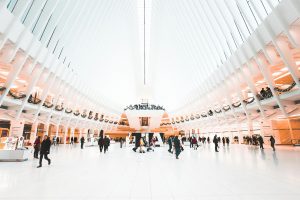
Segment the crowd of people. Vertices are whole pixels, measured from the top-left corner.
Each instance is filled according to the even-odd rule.
[[[167,140],[168,147],[168,152],[172,154],[174,153],[176,159],[179,159],[180,152],[184,151],[184,146],[188,144],[185,143],[189,142],[190,148],[197,150],[199,146],[208,143],[209,145],[211,141],[210,137],[200,137],[193,136],[189,137],[171,136]],[[51,163],[51,159],[48,158],[50,151],[51,144],[55,145],[59,145],[59,137],[53,137],[52,143],[49,136],[45,135],[42,140],[40,136],[37,137],[33,144],[34,150],[33,154],[34,158],[39,159],[39,163],[38,168],[42,167],[42,162],[43,158],[48,161],[49,166]],[[135,148],[134,146],[133,151],[141,153],[149,152],[150,151],[154,151],[154,148],[158,139],[157,137],[153,137],[147,141],[146,137],[140,137],[135,143]],[[262,149],[264,149],[264,140],[262,136],[257,134],[250,136],[244,136],[243,139],[244,144],[258,146]],[[101,130],[99,135],[98,144],[100,153],[104,152],[105,153],[107,152],[110,145],[110,138],[104,136],[103,130]],[[215,134],[212,140],[212,142],[214,145],[215,152],[219,152],[219,144],[221,143],[225,146],[229,146],[230,142],[229,137],[219,137]],[[273,151],[275,151],[275,138],[272,136],[266,136],[271,138],[269,140]],[[80,139],[80,146],[82,150],[85,142],[83,135]],[[126,140],[122,138],[117,139],[120,143],[120,148],[122,148],[123,144]],[[71,145],[75,142],[71,137],[70,143]]]
[[[152,137],[148,142],[145,136],[143,137],[142,137],[135,142],[135,147],[133,149],[134,152],[137,152],[137,149],[139,153],[144,153],[152,151],[154,151],[154,147],[156,146],[156,141],[157,143],[158,139],[157,137]],[[133,144],[133,140],[131,140],[131,144]]]
[[[49,135],[44,135],[43,139],[41,141],[41,137],[37,136],[33,144],[33,148],[34,152],[33,151],[33,156],[35,159],[39,159],[39,165],[36,167],[38,168],[42,167],[42,160],[44,159],[48,161],[48,165],[52,164],[51,163],[51,159],[48,156],[50,153],[51,144],[55,146],[59,144],[59,137],[54,136],[51,142]],[[100,151],[100,153],[104,152],[105,153],[107,152],[110,145],[110,139],[106,136],[103,137],[103,130],[101,130],[99,135],[98,144]],[[83,149],[85,141],[85,139],[83,135],[80,139],[80,148]],[[77,137],[71,137],[70,140],[70,145],[72,145],[77,142]]]
[[[243,138],[244,144],[256,146],[258,146],[261,148],[259,149],[264,149],[264,140],[262,136],[257,134],[255,134],[251,136],[244,136]],[[264,136],[266,137],[270,137],[270,143],[273,150],[274,152],[275,150],[275,138],[272,136]]]

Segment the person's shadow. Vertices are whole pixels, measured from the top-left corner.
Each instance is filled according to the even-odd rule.
[[[272,156],[274,164],[275,164],[277,167],[279,163],[278,160],[276,152],[274,151]]]
[[[266,159],[266,155],[265,154],[264,149],[260,149],[261,151],[261,157],[264,161]]]

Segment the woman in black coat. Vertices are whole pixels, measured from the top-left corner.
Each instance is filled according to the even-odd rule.
[[[178,157],[181,152],[181,144],[179,138],[178,140],[178,136],[175,136],[174,141],[173,139],[175,152],[176,158],[176,159],[180,159]]]
[[[101,135],[98,140],[98,144],[100,151],[101,154],[104,146],[104,139]]]
[[[38,159],[38,154],[40,150],[40,146],[41,144],[40,140],[40,136],[38,136],[35,141],[34,144],[34,158]]]
[[[108,152],[108,148],[110,144],[110,140],[106,135],[104,139],[103,140],[104,148],[104,152],[105,154],[107,150]]]
[[[216,134],[213,139],[213,143],[215,144],[215,152],[219,152],[218,149],[219,145],[218,147],[218,142],[219,142]]]
[[[83,149],[84,143],[85,142],[85,138],[82,136],[80,140],[81,144],[81,149]]]
[[[275,150],[275,138],[272,136],[271,135],[270,142],[271,142],[271,146],[273,149],[274,152]]]
[[[264,142],[262,136],[260,136],[259,135],[258,140],[260,147],[260,149],[264,149],[264,145],[263,147]]]

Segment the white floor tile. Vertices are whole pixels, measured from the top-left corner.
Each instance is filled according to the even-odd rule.
[[[14,200],[19,199],[81,199],[85,200],[92,199],[153,199],[157,200],[162,199],[200,199],[261,200],[277,200],[281,199],[290,200],[298,200],[300,193],[300,175],[299,171],[300,161],[300,148],[286,147],[278,147],[276,154],[267,148],[263,151],[256,148],[242,145],[232,145],[228,147],[221,147],[220,153],[214,153],[212,145],[206,145],[201,147],[196,151],[186,148],[177,161],[174,155],[168,153],[166,147],[156,148],[154,152],[144,154],[134,153],[130,147],[120,149],[118,145],[113,145],[107,154],[100,154],[98,147],[88,147],[82,150],[77,146],[71,147],[62,145],[58,147],[52,147],[50,157],[53,163],[49,166],[44,162],[42,169],[37,169],[38,161],[31,159],[27,162],[17,163],[0,163],[0,199]]]

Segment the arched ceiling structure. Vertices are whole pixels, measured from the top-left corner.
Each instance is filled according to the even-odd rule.
[[[24,25],[56,56],[69,66],[76,75],[76,86],[92,99],[97,102],[120,112],[126,105],[138,102],[145,96],[154,103],[161,104],[172,113],[179,113],[183,110],[189,110],[197,108],[197,102],[201,101],[212,88],[215,80],[221,72],[230,73],[230,69],[225,70],[227,62],[233,53],[243,45],[247,39],[280,2],[276,0],[167,0],[46,0],[21,1],[13,0],[9,2],[8,8],[14,13],[26,8],[21,20]],[[145,51],[145,74],[144,78],[144,49]]]

